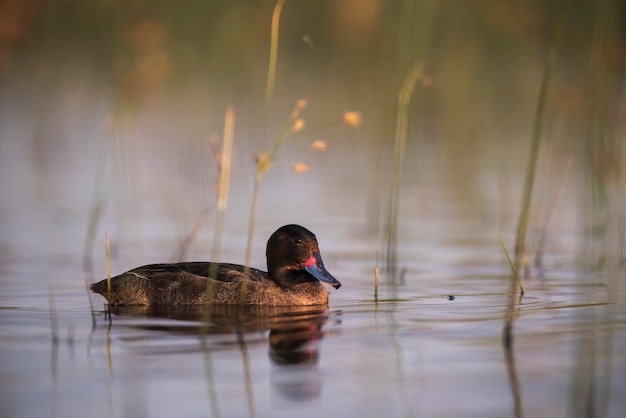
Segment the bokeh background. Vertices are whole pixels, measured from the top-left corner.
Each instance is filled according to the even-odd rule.
[[[624,140],[626,133],[626,2],[617,0],[542,1],[536,0],[285,0],[280,15],[275,81],[270,103],[266,97],[274,0],[184,1],[150,0],[0,0],[0,416],[207,416],[395,416],[599,416],[624,416],[626,326]],[[225,334],[210,323],[211,335],[195,332],[201,321],[168,313],[103,315],[103,299],[90,293],[85,285],[107,276],[107,241],[112,275],[149,263],[179,260],[215,260],[244,264],[257,165],[282,140],[258,185],[250,265],[263,269],[265,240],[278,226],[298,222],[316,233],[327,269],[344,284],[330,295],[330,309],[309,325],[312,335],[285,348],[287,354],[310,354],[310,367],[275,365],[270,327],[243,333],[241,323]],[[524,183],[534,173],[525,251],[520,257],[526,293],[523,299],[507,298],[512,278],[503,247],[513,256],[518,219],[524,205]],[[219,213],[217,201],[220,160],[227,108],[234,114],[233,157],[227,209]],[[530,165],[532,140],[538,141],[538,161]],[[505,310],[513,339],[502,338]],[[404,87],[409,76],[418,75],[409,95]],[[378,294],[373,296],[377,270],[380,274]]]
[[[298,222],[314,227],[320,224],[343,228],[343,233],[370,237],[373,249],[384,251],[394,167],[394,144],[399,94],[406,76],[419,64],[424,72],[411,98],[399,198],[399,226],[425,219],[454,228],[455,222],[483,222],[491,238],[496,230],[509,239],[514,233],[542,81],[546,76],[549,50],[554,49],[554,64],[548,80],[529,240],[536,242],[545,225],[562,227],[552,240],[593,262],[621,257],[624,204],[624,3],[617,1],[544,2],[540,1],[410,1],[354,0],[285,2],[281,15],[275,89],[266,129],[263,124],[273,1],[161,1],[99,2],[3,0],[0,4],[0,177],[3,245],[28,252],[102,250],[105,230],[113,242],[151,246],[150,237],[171,238],[163,252],[171,251],[200,221],[209,226],[214,218],[218,172],[214,144],[221,142],[226,107],[232,106],[236,115],[232,180],[225,224],[225,246],[245,240],[257,154],[268,150],[300,98],[308,102],[302,113],[306,129],[282,145],[261,185],[255,239],[261,247],[268,233],[281,223]],[[199,240],[189,256],[207,256],[210,244],[210,226],[204,240]],[[358,110],[362,122],[357,128],[342,123],[343,114]],[[399,242],[416,239],[400,227]],[[84,246],[90,223],[95,243]],[[310,147],[316,141],[323,141],[323,147]],[[263,253],[254,254],[262,264]]]
[[[236,112],[233,179],[226,230],[245,234],[255,169],[254,154],[267,150],[299,98],[309,103],[302,116],[311,131],[285,143],[263,183],[259,211],[260,234],[269,231],[268,218],[290,218],[307,224],[357,222],[353,226],[383,236],[390,189],[398,97],[405,76],[419,62],[428,78],[416,88],[411,101],[401,200],[412,207],[399,214],[406,219],[446,211],[450,223],[458,216],[488,217],[504,233],[514,229],[541,83],[559,17],[565,17],[547,97],[535,203],[535,225],[542,225],[556,195],[564,195],[565,217],[552,216],[552,222],[568,222],[575,232],[615,234],[624,211],[622,163],[624,127],[624,5],[618,1],[578,1],[563,11],[563,2],[519,1],[405,1],[359,0],[286,2],[281,15],[276,83],[266,136],[263,121],[273,1],[97,2],[7,0],[1,3],[0,60],[0,170],[4,239],[51,248],[63,235],[57,228],[64,222],[82,226],[84,234],[97,201],[105,204],[105,227],[118,241],[163,233],[185,235],[203,210],[213,212],[218,169],[210,138],[221,138],[225,108],[231,104]],[[356,129],[336,123],[346,111],[360,111],[362,124]],[[599,252],[616,248],[619,233],[612,235]],[[329,146],[322,153],[309,147],[317,139]],[[296,174],[292,169],[294,164],[306,163],[307,173]]]

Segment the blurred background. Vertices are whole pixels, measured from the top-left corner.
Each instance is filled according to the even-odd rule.
[[[569,252],[589,256],[592,262],[622,257],[624,198],[623,180],[625,8],[622,1],[547,2],[535,0],[425,1],[342,0],[286,1],[281,14],[275,86],[267,126],[263,126],[273,1],[37,1],[1,0],[0,5],[0,198],[2,241],[14,251],[82,253],[90,223],[98,255],[102,255],[104,230],[114,242],[154,248],[151,238],[167,239],[162,253],[171,252],[200,222],[207,232],[188,257],[207,257],[215,213],[218,167],[214,147],[221,142],[226,107],[232,104],[235,114],[233,171],[223,245],[243,245],[248,223],[256,155],[269,150],[299,99],[308,102],[301,114],[306,127],[280,147],[260,189],[255,248],[262,248],[269,233],[282,224],[292,222],[332,228],[339,235],[370,239],[367,249],[383,250],[391,198],[398,201],[399,243],[435,239],[442,229],[453,231],[462,223],[479,223],[494,242],[497,230],[511,241],[515,230],[542,80],[548,79],[529,237],[532,246],[547,224],[553,229],[552,242]],[[419,65],[423,73],[412,95],[399,179],[394,180],[398,98],[406,76]],[[359,112],[358,127],[343,123],[344,112]],[[552,73],[545,78],[550,47],[555,51]],[[389,197],[393,181],[400,181],[399,196]],[[434,228],[419,232],[412,228],[418,221]],[[255,249],[254,258],[263,265],[263,252]],[[243,261],[241,251],[232,254],[238,263]],[[562,33],[555,40],[560,18]]]
[[[86,416],[101,416],[207,416],[295,416],[511,416],[623,416],[626,369],[625,192],[626,79],[626,1],[453,0],[231,0],[227,1],[101,0],[0,0],[0,393],[0,416]],[[84,286],[107,276],[105,242],[109,240],[112,275],[144,264],[182,260],[245,262],[249,220],[256,215],[250,266],[264,269],[266,237],[283,224],[299,223],[316,233],[326,266],[344,285],[330,295],[330,311],[312,326],[313,350],[303,339],[290,348],[314,354],[312,367],[291,369],[272,365],[272,337],[260,331],[205,336],[189,332],[195,320],[176,320],[176,316],[102,315],[103,300]],[[525,252],[520,257],[528,276],[524,300],[508,299],[508,336],[502,332],[511,272],[498,236],[513,255],[518,218],[529,207]],[[232,169],[227,209],[219,216],[217,196],[227,109],[234,118]],[[275,72],[269,70],[273,10],[282,3],[280,17]],[[274,400],[312,387],[312,403],[295,402],[281,413]],[[259,178],[256,163],[269,161],[272,166]],[[373,294],[380,264],[380,292]],[[268,74],[275,73],[275,84],[268,90]]]

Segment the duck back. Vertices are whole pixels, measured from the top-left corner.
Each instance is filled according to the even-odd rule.
[[[193,305],[210,303],[285,306],[323,305],[328,303],[328,292],[319,281],[310,281],[283,288],[270,279],[267,273],[260,270],[235,264],[203,262],[185,262],[187,263],[153,264],[139,267],[111,278],[110,291],[106,279],[91,285],[91,290],[104,296],[111,305]]]

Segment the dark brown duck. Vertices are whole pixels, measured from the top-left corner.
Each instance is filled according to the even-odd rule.
[[[328,292],[321,282],[327,283],[337,289],[342,285],[324,267],[315,235],[304,227],[297,225],[286,225],[274,232],[267,242],[266,253],[268,272],[233,264],[204,262],[193,262],[166,264],[155,264],[139,267],[111,278],[111,290],[107,290],[107,279],[90,285],[92,291],[101,295],[112,305],[192,305],[209,303],[286,306],[305,305],[322,305],[328,303]]]

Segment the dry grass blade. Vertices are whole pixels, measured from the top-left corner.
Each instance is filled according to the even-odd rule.
[[[231,170],[232,153],[234,138],[235,113],[232,106],[228,106],[225,113],[224,132],[222,150],[220,158],[220,175],[218,187],[216,222],[213,239],[211,259],[213,263],[209,272],[209,277],[213,278],[217,278],[217,263],[219,262],[221,247],[221,241],[223,232],[224,220],[228,204],[228,199]],[[213,281],[209,279],[208,284],[207,300],[212,300]]]

